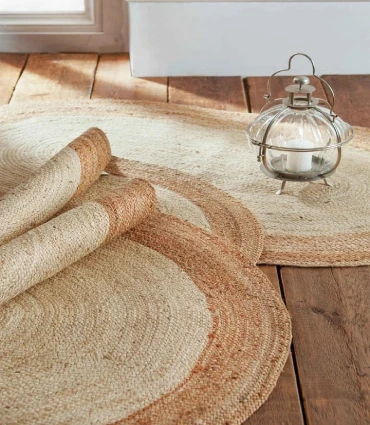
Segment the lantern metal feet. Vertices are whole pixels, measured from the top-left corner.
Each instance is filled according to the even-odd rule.
[[[277,195],[281,195],[283,192],[285,188],[287,181],[285,180],[283,180],[281,184],[281,186],[279,190],[277,191],[276,192]],[[322,179],[325,185],[329,187],[332,187],[333,185],[328,179],[324,178],[325,179]]]
[[[283,180],[281,184],[281,185],[280,189],[276,192],[277,195],[281,195],[286,185],[286,180]]]

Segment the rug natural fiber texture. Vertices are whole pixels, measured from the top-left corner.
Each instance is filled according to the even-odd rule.
[[[112,191],[104,197],[100,197],[95,201],[82,203],[79,207],[72,209],[0,246],[0,305],[6,302],[40,282],[52,276],[95,250],[103,244],[109,242],[147,218],[154,210],[156,203],[155,192],[153,187],[145,181],[136,179],[124,185],[118,191]]]
[[[134,230],[95,251],[51,278],[33,287],[0,307],[0,415],[2,424],[135,424],[178,425],[198,424],[209,425],[240,424],[264,402],[273,389],[287,359],[291,338],[290,318],[280,297],[265,276],[243,255],[224,239],[165,214],[156,213]]]
[[[156,202],[155,190],[148,182],[127,176],[134,163],[115,159],[109,165],[118,176],[103,176],[90,185],[87,191],[77,193],[62,210],[59,199],[50,198],[49,203],[57,202],[59,211],[57,216],[0,246],[0,424],[48,425],[53,424],[107,424],[209,425],[240,424],[265,401],[273,389],[289,354],[291,338],[291,325],[289,315],[279,295],[256,265],[253,256],[259,250],[260,238],[250,234],[251,243],[245,242],[247,225],[241,231],[228,224],[230,217],[251,219],[250,232],[259,225],[249,211],[238,202],[209,185],[199,194],[198,179],[179,173],[182,180],[195,187],[183,192],[194,200],[202,197],[223,204],[224,214],[211,212],[209,222],[201,208],[166,187],[157,187],[160,209],[180,212],[186,219],[202,225],[206,230],[154,209]],[[177,187],[176,172],[160,167],[153,168],[135,164],[131,174],[139,173],[140,169],[160,184],[160,174],[173,179],[169,187]],[[33,183],[38,176],[45,175],[43,167],[21,185],[28,200],[30,191],[36,192]],[[209,231],[211,222],[220,227],[224,224],[229,228],[222,239]],[[235,240],[252,253],[252,261],[226,238]],[[60,178],[59,185],[64,188],[69,175]],[[55,188],[52,172],[48,183]],[[20,195],[14,203],[21,206]],[[41,199],[49,211],[48,201]]]
[[[262,227],[253,214],[239,201],[213,186],[189,174],[162,167],[114,157],[105,169],[112,175],[104,176],[98,180],[88,195],[95,197],[95,185],[98,192],[100,188],[115,188],[119,190],[129,179],[140,178],[145,178],[155,186],[158,199],[158,209],[162,212],[173,215],[202,228],[211,231],[217,235],[224,237],[241,249],[255,265],[259,259],[263,248],[263,232]]]
[[[248,148],[244,128],[256,117],[251,114],[235,113],[172,105],[113,101],[100,101],[71,104],[40,104],[7,106],[1,109],[0,150],[0,191],[11,187],[27,173],[31,172],[72,139],[92,125],[97,126],[106,132],[111,142],[113,155],[133,160],[172,168],[178,170],[177,193],[181,195],[181,172],[187,172],[208,182],[231,195],[247,206],[262,224],[265,232],[264,250],[259,263],[305,266],[349,266],[370,264],[370,209],[369,205],[370,179],[370,154],[367,149],[367,142],[370,132],[366,129],[357,129],[354,141],[344,149],[342,162],[332,179],[333,187],[327,187],[319,183],[288,183],[284,195],[278,196],[274,193],[281,183],[262,175],[255,157]],[[235,228],[242,224],[238,217],[233,217]],[[14,162],[22,165],[15,171]]]
[[[44,222],[50,218],[57,212],[72,198],[85,190],[99,177],[111,158],[110,146],[108,140],[103,132],[96,128],[91,128],[78,137],[55,156],[44,164],[33,176],[3,196],[0,205],[1,224],[0,229],[0,245]]]

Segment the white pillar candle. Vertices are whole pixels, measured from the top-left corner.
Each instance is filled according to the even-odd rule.
[[[304,172],[312,170],[312,160],[313,152],[287,152],[287,156],[286,169],[291,172]],[[314,147],[314,145],[311,141],[307,140],[291,140],[286,143],[286,148],[305,149],[309,149]]]

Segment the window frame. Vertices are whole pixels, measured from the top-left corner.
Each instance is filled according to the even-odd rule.
[[[34,34],[41,33],[45,34],[60,33],[98,33],[103,31],[103,22],[102,18],[103,0],[84,0],[85,6],[85,11],[57,12],[47,12],[43,13],[37,12],[15,12],[0,12],[0,34]]]
[[[22,28],[8,26],[4,33],[0,27],[0,52],[13,53],[33,53],[84,52],[106,53],[127,52],[129,48],[128,21],[128,13],[127,2],[124,0],[88,0],[94,3],[94,24],[83,23],[85,25],[54,25],[50,27],[46,25],[41,26],[33,25],[21,25]]]

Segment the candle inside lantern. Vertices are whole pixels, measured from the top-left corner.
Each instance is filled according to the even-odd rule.
[[[306,172],[312,170],[312,162],[313,152],[288,152],[287,155],[286,169],[291,172]],[[314,147],[314,145],[311,141],[307,140],[289,140],[286,145],[287,148],[302,149],[309,149]]]

